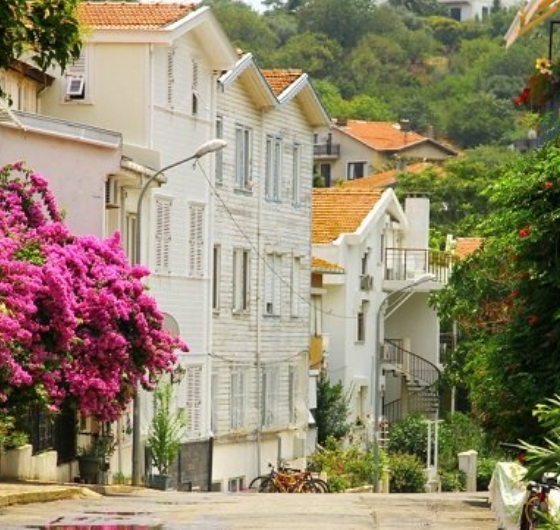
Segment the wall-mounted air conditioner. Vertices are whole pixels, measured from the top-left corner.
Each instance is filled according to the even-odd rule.
[[[373,277],[370,275],[365,274],[360,276],[360,289],[364,291],[371,291],[373,288]]]
[[[119,190],[116,179],[110,177],[105,183],[105,204],[107,208],[119,208]]]

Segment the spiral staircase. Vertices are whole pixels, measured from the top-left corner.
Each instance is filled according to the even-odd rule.
[[[439,406],[438,382],[441,370],[434,364],[418,355],[404,349],[398,340],[385,340],[382,359],[382,369],[385,374],[391,373],[401,377],[401,383],[405,386],[401,390],[401,398],[390,402],[383,405],[383,414],[389,424],[400,420],[404,417],[411,414],[421,414],[430,419],[435,419]]]

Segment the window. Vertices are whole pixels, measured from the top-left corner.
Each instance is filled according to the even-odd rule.
[[[462,17],[461,7],[451,7],[450,10],[450,18],[455,19],[453,20],[461,21]]]
[[[245,311],[249,311],[249,292],[250,270],[250,252],[245,249],[235,249],[233,257],[233,310],[237,312]]]
[[[366,335],[366,318],[368,306],[368,302],[363,302],[361,307],[357,315],[357,331],[356,342],[364,342]]]
[[[278,423],[279,419],[279,405],[280,401],[279,388],[279,368],[276,366],[266,368],[262,375],[262,393],[261,422],[263,427],[269,427]]]
[[[87,86],[86,79],[87,73],[86,50],[84,49],[79,58],[74,61],[68,68],[66,72],[65,100],[69,101],[74,100],[84,100],[87,95]]]
[[[195,116],[199,113],[199,94],[198,90],[199,78],[199,67],[197,59],[192,59],[192,105],[191,107],[192,115]]]
[[[230,376],[230,428],[233,430],[243,428],[246,420],[247,390],[247,377],[246,370],[239,368],[232,368]]]
[[[192,277],[203,277],[204,246],[204,205],[191,203],[189,206],[189,253],[188,274]]]
[[[130,262],[135,262],[136,258],[137,218],[135,213],[129,213],[129,211],[126,215],[125,226],[125,247],[126,253],[128,257]]]
[[[291,313],[292,317],[300,317],[300,300],[302,296],[300,292],[301,286],[301,258],[297,257],[294,257],[292,263],[291,288],[290,292],[291,306]]]
[[[223,183],[223,149],[217,150],[214,155],[215,165],[215,179],[216,183]],[[223,116],[217,116],[216,123],[216,138],[223,139],[224,135],[223,126]]]
[[[251,189],[252,169],[252,130],[241,125],[236,125],[236,156],[235,163],[236,185],[238,189]]]
[[[274,201],[280,201],[281,173],[282,138],[272,136],[268,135],[266,142],[265,196],[267,200]]]
[[[361,274],[363,275],[368,274],[368,269],[369,269],[368,265],[369,261],[369,250],[368,250],[362,255],[361,264]]]
[[[347,179],[352,180],[362,178],[365,176],[365,172],[366,162],[349,162],[347,168]]]
[[[173,107],[174,93],[174,73],[175,53],[175,49],[170,49],[167,53],[167,87],[166,102],[169,107]]]
[[[275,316],[280,316],[281,292],[280,284],[281,280],[281,270],[282,260],[281,255],[272,253],[266,255],[265,268],[265,274],[264,272],[265,281],[264,304],[265,302],[264,312],[266,315]]]
[[[183,384],[185,385],[186,391],[186,406],[185,410],[187,423],[186,428],[188,437],[193,438],[200,437],[202,432],[201,412],[202,394],[202,365],[191,365],[186,367],[186,371]]]
[[[293,159],[292,182],[292,204],[295,206],[301,205],[301,145],[296,143],[293,147],[292,154],[293,152]]]
[[[155,199],[156,213],[155,248],[155,270],[158,272],[169,272],[170,268],[170,253],[171,231],[171,200],[159,197]]]
[[[213,373],[211,377],[211,430],[214,435],[218,433],[219,424],[218,420],[219,418],[218,414],[219,408],[219,387],[220,379],[218,373]]]
[[[221,248],[219,245],[215,245],[213,249],[213,259],[212,282],[212,307],[214,311],[219,311],[220,307],[220,287],[221,265]]]
[[[320,174],[324,182],[324,187],[331,187],[332,176],[331,175],[331,164],[322,163],[321,165],[320,163]]]
[[[289,410],[289,421],[291,424],[295,424],[297,420],[297,408],[298,386],[298,375],[297,366],[289,366],[288,381],[288,388]]]

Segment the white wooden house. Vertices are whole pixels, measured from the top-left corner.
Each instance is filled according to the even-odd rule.
[[[227,140],[229,147],[217,158],[214,201],[214,253],[212,375],[212,422],[215,462],[214,489],[235,490],[245,487],[254,476],[267,470],[266,463],[280,458],[292,460],[304,457],[308,422],[308,370],[310,279],[310,223],[314,129],[328,123],[328,118],[306,74],[298,70],[259,70],[250,54],[246,54],[219,79],[216,135]]]
[[[137,208],[140,188],[154,172],[192,156],[199,146],[215,136],[216,78],[235,64],[238,55],[208,7],[197,8],[194,4],[84,2],[79,5],[79,20],[87,28],[82,56],[64,73],[53,71],[54,83],[40,95],[44,114],[116,130],[122,133],[126,167],[107,183],[107,231],[121,230],[131,258],[136,254]],[[211,299],[212,225],[210,186],[204,177],[213,174],[213,155],[168,170],[148,193],[142,204],[141,261],[153,271],[148,281],[151,292],[166,315],[167,326],[188,342],[190,353],[180,358],[184,374],[177,388],[178,406],[185,409],[189,423],[187,439],[193,451],[198,451],[202,443],[204,456],[190,454],[188,446],[178,467],[179,487],[207,487],[210,479],[202,477],[208,468],[194,470],[187,468],[185,461],[209,459],[210,404],[206,397],[210,389],[209,357],[211,340]],[[151,396],[143,396],[141,419],[142,439],[146,437],[153,408]],[[128,446],[122,450],[124,475],[130,474]]]

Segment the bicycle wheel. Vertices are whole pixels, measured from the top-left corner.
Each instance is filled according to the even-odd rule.
[[[330,490],[328,485],[327,482],[321,479],[317,478],[312,478],[308,480],[311,480],[315,485],[320,493],[330,493]]]
[[[530,497],[524,504],[522,508],[520,524],[520,530],[532,530],[535,528],[534,523],[534,517],[533,510],[537,501],[536,497]]]
[[[299,493],[319,493],[323,492],[319,489],[319,486],[315,484],[314,480],[306,478],[299,482],[293,491]]]
[[[266,479],[261,482],[258,491],[261,493],[275,493],[279,491],[277,486],[274,480],[270,477],[266,477]]]
[[[250,484],[249,485],[249,489],[253,489],[258,490],[264,481],[269,480],[271,476],[267,475],[261,475],[263,476],[258,476],[252,480]]]

